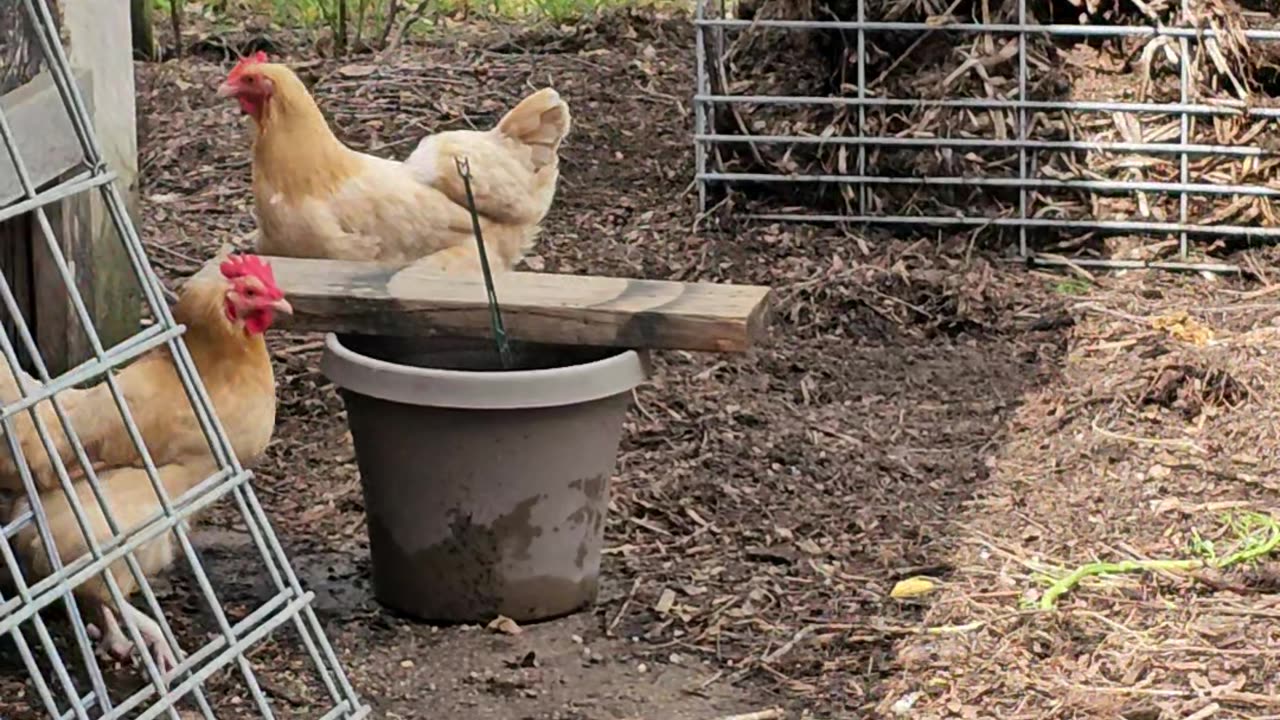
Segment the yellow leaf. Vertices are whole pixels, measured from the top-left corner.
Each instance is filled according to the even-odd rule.
[[[1155,317],[1150,320],[1150,324],[1154,329],[1166,331],[1174,339],[1202,347],[1209,344],[1214,338],[1213,330],[1195,318],[1190,316],[1186,311],[1180,310],[1164,315]]]
[[[672,608],[676,599],[675,592],[669,588],[665,588],[654,608],[657,613],[666,615]]]
[[[499,615],[488,624],[487,629],[497,632],[510,635],[517,635],[523,632],[523,629],[512,619],[502,615]]]
[[[891,592],[891,597],[898,599],[902,599],[914,597],[926,594],[935,589],[935,583],[928,578],[920,577],[913,577],[901,581],[896,584]]]

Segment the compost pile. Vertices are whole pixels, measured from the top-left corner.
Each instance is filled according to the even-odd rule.
[[[1272,105],[1280,91],[1280,43],[1246,41],[1245,29],[1278,27],[1277,12],[1257,0],[1190,0],[1190,18],[1181,18],[1181,0],[1027,0],[1026,23],[1191,26],[1218,31],[1218,39],[1188,40],[1188,103],[1240,108]],[[930,100],[973,98],[1017,100],[1020,82],[1019,39],[1016,34],[866,31],[865,96]],[[1106,38],[1027,36],[1026,97],[1034,101],[1181,103],[1181,40],[1165,36]],[[803,31],[752,27],[745,30],[708,30],[708,61],[713,93],[858,97],[858,32],[850,30]],[[1017,141],[1019,131],[1018,110],[922,107],[864,108],[816,106],[767,106],[742,104],[716,107],[713,128],[723,134],[759,134],[976,138]],[[1018,178],[1021,159],[1017,147],[943,148],[866,145],[861,174],[858,146],[831,144],[752,144],[737,142],[718,145],[709,162],[730,172]],[[1153,113],[1026,111],[1026,138],[1039,141],[1180,143],[1182,129],[1178,115]],[[1025,155],[1029,177],[1097,181],[1181,182],[1180,157],[1167,153],[1032,148]],[[1016,216],[1020,208],[1018,187],[872,185],[866,189],[864,214]],[[1178,194],[1038,188],[1028,194],[1028,215],[1042,218],[1176,222],[1180,218]],[[1018,0],[865,0],[864,17],[867,21],[1019,23]],[[1188,143],[1280,149],[1280,132],[1274,122],[1242,115],[1190,116],[1187,131]],[[754,204],[777,208],[816,204],[828,211],[858,213],[858,190],[855,185],[773,183],[747,195]],[[1188,196],[1188,219],[1193,223],[1275,226],[1280,220],[1274,202],[1256,196]],[[1190,155],[1187,182],[1274,185],[1275,157]],[[857,0],[767,0],[735,10],[744,19],[857,20]]]

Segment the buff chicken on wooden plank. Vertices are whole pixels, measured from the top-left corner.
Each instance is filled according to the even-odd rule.
[[[234,99],[253,122],[252,181],[258,226],[257,253],[287,257],[414,263],[431,272],[478,271],[480,264],[464,189],[454,161],[466,157],[472,178],[472,190],[489,261],[495,270],[510,270],[531,247],[553,200],[558,178],[560,145],[571,127],[568,106],[554,89],[542,89],[526,97],[487,131],[446,131],[424,138],[404,162],[351,150],[334,135],[311,94],[290,67],[268,62],[264,52],[242,59],[218,88],[218,95]]]
[[[195,278],[184,286],[173,312],[177,322],[186,324],[185,342],[241,464],[250,465],[264,452],[274,431],[276,408],[275,380],[264,336],[276,313],[292,312],[267,263],[252,255],[228,257],[220,266],[222,278]],[[160,481],[171,501],[212,475],[217,466],[185,394],[167,348],[160,347],[144,356],[121,373],[118,379],[158,470]],[[71,405],[71,421],[95,465],[107,468],[96,474],[103,496],[120,532],[128,533],[154,517],[161,509],[160,500],[125,429],[110,394],[101,385],[80,392]],[[123,659],[135,649],[116,616],[105,579],[100,574],[73,589],[76,595],[86,605],[95,624],[90,630],[112,656]],[[65,493],[52,477],[39,496],[61,562],[68,565],[87,553],[89,546]],[[28,523],[16,534],[15,547],[30,582],[50,574],[52,565],[35,523]],[[144,575],[154,575],[171,564],[180,550],[171,531],[144,542],[134,553]],[[132,619],[165,674],[177,664],[156,621],[127,603],[120,610]],[[73,485],[96,542],[101,545],[114,537],[87,479]],[[138,587],[122,558],[109,567],[126,600]],[[25,495],[12,504],[8,517],[0,517],[0,527],[25,513],[31,504]]]
[[[221,265],[221,277],[191,279],[183,286],[173,310],[176,322],[187,325],[184,341],[238,457],[244,462],[263,453],[275,423],[275,389],[273,373],[263,334],[278,313],[293,313],[276,282],[270,266],[257,256],[230,256]],[[209,444],[183,387],[167,346],[160,346],[116,374],[116,382],[156,466],[207,453]],[[109,386],[104,380],[91,388],[67,390],[57,395],[94,469],[142,467],[142,458],[127,429]],[[24,457],[39,488],[46,489],[58,486],[54,465],[26,413],[20,413],[14,426]],[[76,478],[83,475],[72,446],[47,400],[37,405],[59,457]],[[0,489],[21,490],[21,478],[14,458],[7,450],[0,454]]]

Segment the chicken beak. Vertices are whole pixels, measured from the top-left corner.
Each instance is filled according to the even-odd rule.
[[[274,312],[291,316],[293,315],[293,309],[290,303],[286,299],[282,298],[272,302],[270,307]]]
[[[216,93],[218,97],[227,98],[233,97],[238,93],[238,88],[233,84],[229,82],[223,82],[217,88]]]

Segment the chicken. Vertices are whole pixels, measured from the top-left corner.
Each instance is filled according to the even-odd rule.
[[[415,178],[443,192],[457,205],[467,207],[464,183],[456,168],[456,158],[467,158],[472,169],[471,190],[479,214],[492,220],[511,225],[535,225],[543,219],[552,204],[558,178],[558,149],[571,123],[567,108],[554,89],[546,88],[527,96],[487,131],[459,130],[440,132],[423,138],[405,162]]]
[[[22,400],[24,394],[29,395],[41,387],[42,383],[20,368],[16,368],[18,374],[15,376],[7,362],[0,358],[0,409]],[[13,505],[22,494],[16,487],[0,487],[0,530],[3,530],[6,518],[10,517],[10,512]],[[19,435],[28,434],[35,439],[34,429],[28,410],[16,414],[10,421],[13,425],[17,426]],[[42,417],[47,427],[52,427],[57,421],[51,405],[46,402],[37,405],[36,410]],[[4,430],[0,427],[0,447],[7,447]],[[0,567],[0,577],[4,577],[4,570]],[[0,450],[1,457],[8,450]],[[14,478],[20,486],[20,478]],[[19,390],[20,383],[23,389]]]
[[[472,188],[487,255],[494,271],[510,270],[531,247],[554,196],[558,175],[558,150],[571,125],[568,106],[554,89],[542,89],[525,98],[488,131],[452,131],[426,137],[404,162],[350,150],[333,134],[315,101],[295,73],[284,65],[268,63],[264,52],[242,59],[218,88],[218,95],[235,99],[254,122],[253,190],[259,229],[256,251],[269,255],[408,263],[436,272],[475,271],[480,267],[471,219],[454,160],[467,157],[472,176]]]
[[[33,410],[39,416],[50,433],[60,432],[57,416],[52,405],[46,400],[15,414],[9,422],[17,428],[16,434],[27,441],[23,453],[31,452],[40,445],[31,416]],[[0,407],[5,407],[18,402],[42,388],[44,384],[20,368],[16,368],[17,376],[13,374],[7,362],[0,358]],[[0,494],[21,487],[19,478],[16,474],[16,466],[10,465],[13,477],[11,483],[0,482]],[[75,402],[79,395],[75,390],[59,394],[61,405],[65,411],[69,409],[69,404]],[[4,428],[0,429],[0,458],[8,451]],[[0,461],[0,466],[8,461]]]
[[[137,468],[118,468],[98,475],[99,486],[121,535],[134,531],[162,508],[145,470]],[[100,641],[112,657],[122,661],[132,654],[134,645],[122,628],[113,610],[112,598],[103,574],[98,574],[77,585],[73,591],[90,620],[87,629],[93,639]],[[153,657],[161,674],[168,675],[177,665],[176,657],[166,642],[159,624],[149,616],[133,607],[127,600],[139,587],[123,558],[108,567],[124,599],[121,609],[132,620]],[[41,494],[40,499],[62,565],[70,564],[90,551],[65,492],[52,490]],[[158,474],[167,496],[173,500],[211,475],[217,468],[207,451],[205,457],[158,467]],[[14,538],[14,550],[21,559],[29,583],[50,575],[53,568],[47,551],[35,523],[26,523]],[[179,552],[175,536],[170,530],[139,545],[132,553],[144,575],[154,575],[171,564]],[[114,536],[88,482],[84,480],[74,483],[75,492],[97,543],[105,543]],[[18,517],[30,508],[29,498],[21,497],[13,505],[11,517]]]
[[[274,373],[263,335],[278,312],[292,313],[267,264],[256,256],[237,256],[221,262],[221,278],[194,277],[185,284],[173,311],[176,321],[186,324],[185,342],[238,457],[245,466],[253,463],[265,450],[274,430],[276,405]],[[183,390],[167,347],[149,352],[119,374],[118,382],[158,470],[162,486],[172,501],[216,471],[215,460]],[[104,382],[87,390],[71,391],[68,416],[92,461],[107,471],[98,474],[99,487],[121,533],[127,533],[160,512],[159,500]],[[51,475],[42,477],[40,499],[61,563],[69,564],[88,552],[88,543],[75,518],[67,496]],[[105,579],[96,575],[74,589],[96,622],[91,632],[117,658],[127,657],[134,648],[115,617]],[[46,576],[53,569],[35,523],[28,523],[16,534],[15,546],[29,580]],[[177,664],[155,621],[126,602],[120,609],[133,620],[164,674]],[[170,531],[141,544],[134,554],[144,575],[153,575],[171,564],[178,550]],[[87,479],[72,484],[98,544],[105,543],[113,537]],[[138,587],[123,558],[109,567],[126,600]],[[0,527],[14,520],[31,507],[29,497],[18,497],[5,517],[0,515]],[[54,435],[65,460],[71,451],[60,431]]]
[[[22,395],[19,390],[20,384],[28,395],[43,386],[41,382],[20,368],[17,368],[18,376],[14,376],[9,365],[0,355],[0,406],[8,405],[21,399]]]
[[[263,334],[278,313],[292,314],[292,309],[275,282],[270,266],[254,255],[227,258],[221,265],[222,278],[194,277],[185,284],[173,311],[176,322],[187,325],[184,340],[238,458],[244,463],[261,455],[273,431],[275,418],[275,390],[273,373]],[[119,372],[115,379],[155,465],[160,466],[208,452],[207,441],[181,383],[167,346],[160,346]],[[57,396],[95,469],[143,466],[141,456],[129,434],[106,381],[84,390],[65,390]],[[23,412],[14,431],[38,487],[44,491],[58,486],[52,460]],[[58,454],[69,469],[76,466],[73,449],[47,400],[38,405]],[[22,489],[15,460],[7,453],[0,453],[0,489]]]

